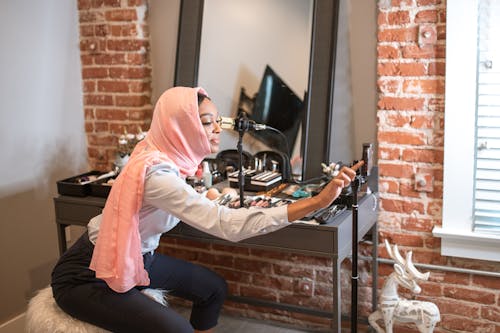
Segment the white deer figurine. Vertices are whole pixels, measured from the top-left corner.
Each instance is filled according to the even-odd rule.
[[[398,285],[408,289],[417,294],[421,292],[421,289],[417,283],[418,280],[428,280],[430,272],[424,274],[418,271],[414,266],[412,262],[412,251],[407,252],[406,260],[401,256],[395,244],[393,252],[389,243],[386,239],[385,244],[389,255],[395,262],[394,266],[395,272],[391,273],[384,284],[382,289],[377,311],[373,312],[368,318],[371,325],[378,333],[393,333],[393,324],[395,321],[404,322],[414,322],[421,333],[432,333],[437,322],[440,322],[440,313],[438,308],[434,303],[414,300],[407,300],[398,296]],[[385,331],[377,323],[381,318],[385,325]]]

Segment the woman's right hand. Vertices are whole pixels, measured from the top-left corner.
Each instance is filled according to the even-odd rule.
[[[343,188],[349,185],[356,175],[356,171],[365,163],[362,160],[351,167],[343,166],[338,175],[333,178],[323,189],[319,194],[313,197],[296,201],[287,206],[288,220],[291,221],[299,220],[315,210],[327,207],[339,196]]]
[[[320,208],[328,207],[341,193],[343,188],[349,186],[356,176],[356,172],[364,163],[363,159],[351,167],[343,166],[339,172],[339,174],[332,179],[323,189],[316,197],[319,202]]]

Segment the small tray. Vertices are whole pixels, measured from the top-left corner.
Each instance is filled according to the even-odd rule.
[[[100,197],[107,198],[111,190],[112,186],[110,183],[108,186],[107,182],[112,179],[116,179],[116,176],[112,176],[114,177],[109,177],[100,179],[90,184],[90,195]]]
[[[57,181],[57,187],[59,195],[77,196],[81,197],[85,196],[90,195],[90,185],[92,182],[89,178],[91,179],[96,178],[104,172],[94,170],[89,172],[78,175],[63,180]],[[93,180],[96,181],[97,179]]]

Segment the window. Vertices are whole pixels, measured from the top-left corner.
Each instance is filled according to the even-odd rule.
[[[499,261],[500,241],[500,50],[495,42],[500,33],[500,26],[497,22],[500,15],[500,0],[459,0],[447,3],[446,95],[444,163],[443,226],[433,229],[434,235],[442,238],[442,255]]]

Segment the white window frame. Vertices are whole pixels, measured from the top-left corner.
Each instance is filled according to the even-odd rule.
[[[473,233],[474,156],[475,146],[475,129],[477,50],[477,27],[478,5],[477,0],[454,0],[447,3],[446,35],[446,80],[445,113],[444,166],[443,191],[443,208],[442,227],[434,227],[433,235],[441,238],[441,255],[495,261],[500,261],[500,236]]]

